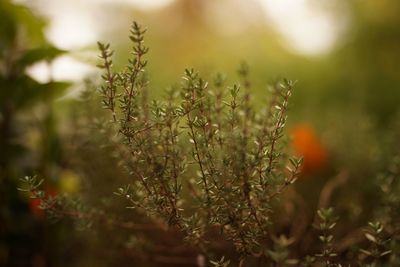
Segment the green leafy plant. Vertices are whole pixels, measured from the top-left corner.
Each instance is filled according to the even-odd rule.
[[[367,229],[365,231],[365,236],[371,244],[369,249],[360,249],[361,252],[366,255],[372,258],[372,259],[371,263],[367,265],[372,267],[374,266],[378,266],[379,259],[391,253],[392,251],[386,249],[387,244],[389,240],[389,239],[384,240],[383,235],[383,229],[384,231],[383,225],[379,222],[374,223],[369,221]]]
[[[318,216],[320,220],[320,222],[317,228],[321,231],[321,235],[318,236],[322,244],[322,248],[321,252],[315,255],[322,262],[323,266],[330,267],[339,266],[332,262],[337,255],[333,250],[332,245],[334,236],[330,233],[336,225],[337,219],[332,212],[334,212],[333,208],[325,208],[327,209],[322,208],[317,211]]]
[[[248,66],[243,63],[238,72],[243,85],[243,90],[238,83],[228,87],[228,96],[224,89],[224,81],[221,76],[217,76],[211,85],[192,69],[185,70],[181,89],[170,88],[164,100],[148,103],[146,93],[148,83],[145,74],[146,61],[144,57],[148,50],[144,45],[144,31],[135,21],[132,26],[130,38],[133,43],[133,53],[128,65],[122,72],[113,72],[110,45],[99,43],[103,63],[98,66],[104,70],[103,78],[104,84],[101,88],[104,107],[110,111],[112,125],[122,138],[121,157],[133,180],[132,185],[118,189],[116,195],[123,197],[130,203],[131,207],[143,210],[150,216],[157,216],[164,219],[168,224],[183,231],[190,241],[204,245],[206,233],[214,227],[218,228],[243,256],[260,254],[262,243],[267,236],[271,203],[286,187],[294,182],[298,176],[301,159],[288,158],[284,155],[281,141],[286,120],[286,113],[294,82],[285,80],[270,87],[272,92],[270,103],[265,110],[258,112],[252,108],[250,93],[251,85],[248,79]],[[193,229],[193,220],[198,226]],[[186,203],[196,203],[187,207]]]
[[[237,71],[239,82],[230,85],[222,74],[218,74],[209,82],[193,69],[185,69],[181,85],[168,88],[162,98],[149,101],[151,85],[146,70],[147,62],[145,58],[149,50],[144,43],[145,30],[135,22],[131,26],[130,39],[133,45],[131,56],[125,68],[116,72],[113,67],[113,53],[110,44],[98,43],[101,61],[98,66],[102,71],[102,82],[97,88],[103,105],[105,117],[95,116],[97,135],[104,135],[99,144],[108,149],[115,159],[115,170],[122,166],[129,182],[116,188],[112,200],[99,193],[108,202],[121,200],[128,209],[123,211],[123,216],[112,210],[102,210],[100,205],[86,205],[85,200],[64,195],[50,196],[41,188],[41,181],[34,177],[24,178],[20,189],[41,200],[41,205],[53,218],[72,217],[86,228],[111,226],[131,232],[126,246],[140,252],[151,251],[142,258],[150,259],[152,253],[160,253],[161,247],[147,240],[158,239],[145,232],[160,231],[168,238],[186,242],[183,251],[193,256],[189,259],[168,259],[160,257],[163,263],[172,263],[206,265],[204,258],[208,259],[211,266],[346,266],[385,266],[399,262],[395,249],[398,245],[398,162],[394,162],[388,173],[380,178],[382,210],[376,215],[382,223],[370,223],[361,239],[349,234],[351,243],[340,249],[341,234],[335,225],[339,222],[333,208],[321,208],[316,211],[318,235],[311,231],[293,235],[285,228],[274,227],[276,210],[282,207],[278,202],[287,188],[299,177],[302,160],[288,155],[285,148],[285,128],[290,97],[295,83],[284,79],[269,86],[270,92],[267,103],[262,110],[255,109],[252,103],[252,86],[248,64],[242,63]],[[307,237],[311,245],[302,250],[301,239]],[[328,187],[323,196],[328,199],[333,189]],[[370,245],[357,254],[367,241]],[[197,255],[196,263],[191,261]],[[133,219],[127,214],[134,214]]]
[[[109,44],[98,43],[102,61],[98,66],[103,71],[100,91],[104,108],[110,112],[109,119],[100,127],[112,129],[118,137],[114,143],[118,158],[130,176],[131,183],[116,190],[114,194],[126,200],[129,207],[156,220],[161,220],[171,228],[177,229],[183,233],[185,240],[207,255],[212,255],[208,245],[211,236],[216,230],[236,248],[242,265],[247,257],[266,257],[263,246],[268,239],[272,203],[285,189],[296,180],[300,172],[301,160],[287,156],[284,152],[284,128],[287,118],[288,102],[295,82],[283,80],[270,86],[270,97],[268,105],[261,111],[255,110],[251,103],[251,87],[248,64],[242,63],[238,71],[238,75],[243,85],[237,84],[226,86],[224,77],[218,73],[211,85],[191,68],[185,70],[181,88],[172,87],[168,89],[163,100],[148,101],[148,82],[145,68],[147,64],[145,56],[149,49],[144,44],[144,29],[134,21],[131,28],[130,39],[133,43],[132,54],[125,69],[119,72],[113,70],[112,52]],[[80,205],[72,205],[75,201],[62,195],[50,196],[39,188],[41,182],[34,177],[26,177],[20,190],[29,192],[31,197],[41,199],[40,207],[56,218],[67,216],[95,221],[102,221],[111,219],[90,210],[82,210]],[[218,266],[228,266],[229,260],[213,261]]]
[[[282,235],[281,236],[272,238],[274,244],[273,249],[267,249],[267,253],[272,260],[273,263],[277,266],[295,266],[300,262],[296,259],[292,258],[290,258],[290,250],[289,246],[296,240],[292,239],[288,239],[286,236]]]
[[[46,252],[42,251],[46,246],[51,247],[51,242],[50,237],[45,243],[42,235],[42,222],[35,217],[33,205],[20,195],[16,188],[19,178],[29,174],[35,173],[48,177],[51,170],[57,169],[61,160],[61,144],[53,110],[53,100],[62,94],[70,84],[65,82],[50,81],[42,83],[32,78],[28,73],[31,66],[39,63],[50,64],[52,60],[66,52],[51,45],[45,38],[44,29],[46,25],[44,20],[34,14],[27,8],[8,0],[1,0],[0,5],[0,16],[2,21],[0,25],[0,211],[0,266],[30,265],[34,254],[47,255],[55,251],[50,247]],[[33,142],[32,138],[35,134],[39,136]]]
[[[217,261],[212,261],[211,259],[210,264],[211,262],[212,266],[217,267],[228,267],[230,263],[230,261],[229,260],[225,260],[225,259],[223,256],[221,259]]]

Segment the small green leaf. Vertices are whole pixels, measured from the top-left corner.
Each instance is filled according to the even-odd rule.
[[[369,233],[365,233],[365,237],[372,242],[377,243],[377,238],[376,240],[375,236],[374,236]]]

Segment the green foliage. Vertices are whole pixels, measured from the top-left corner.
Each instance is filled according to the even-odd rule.
[[[32,14],[24,7],[12,4],[8,1],[2,1],[0,4],[0,14],[2,21],[0,28],[0,36],[2,40],[0,47],[0,139],[0,149],[2,152],[0,156],[0,180],[9,179],[13,172],[19,172],[18,167],[13,165],[13,158],[18,156],[20,149],[15,148],[15,140],[21,137],[16,134],[18,128],[23,128],[23,124],[20,124],[16,117],[20,115],[27,109],[31,109],[41,103],[50,101],[64,92],[69,85],[69,83],[51,81],[43,84],[38,82],[27,75],[27,68],[36,63],[43,61],[50,62],[51,60],[66,52],[52,46],[44,39],[43,30],[45,24],[41,19],[36,17]]]
[[[40,230],[41,225],[30,209],[27,201],[16,189],[18,178],[32,173],[37,173],[47,177],[49,174],[48,170],[58,164],[60,148],[55,124],[54,116],[51,112],[52,100],[63,93],[69,85],[68,83],[58,82],[39,83],[27,74],[28,67],[40,62],[49,62],[65,52],[54,47],[46,40],[43,32],[45,24],[44,20],[35,15],[25,7],[13,3],[7,0],[1,0],[0,5],[0,116],[0,223],[2,229],[0,233],[0,266],[30,265],[33,257],[44,245],[44,238],[40,236],[43,231]],[[28,140],[38,132],[42,133],[34,150]]]
[[[33,104],[40,100],[46,100],[46,96],[53,97],[59,94],[65,90],[67,84],[51,82],[45,84],[41,84],[29,77],[26,73],[26,68],[41,61],[49,62],[58,56],[66,52],[50,45],[44,38],[43,30],[45,25],[44,21],[30,13],[27,8],[9,3],[9,1],[2,1],[0,4],[0,14],[3,22],[0,28],[0,35],[2,39],[0,46],[0,87],[2,88],[0,92],[0,103],[3,113],[6,107],[18,110]]]
[[[331,232],[336,225],[337,218],[334,216],[333,212],[334,212],[333,208],[328,208],[326,209],[322,208],[317,211],[318,216],[320,220],[318,227],[322,234],[318,236],[322,244],[322,251],[315,255],[323,264],[323,266],[330,267],[339,266],[331,262],[338,255],[333,250],[332,246],[333,242],[333,236]]]
[[[7,50],[10,52],[17,47],[15,45],[23,43],[28,40],[29,40],[32,45],[41,45],[46,42],[44,36],[43,29],[45,25],[44,21],[33,14],[25,7],[11,3],[11,1],[6,0],[1,2],[0,3],[0,13],[2,20],[0,27],[0,36],[2,36],[2,41],[0,45],[0,50],[3,51]],[[0,55],[4,58],[4,53]]]
[[[36,63],[43,61],[50,62],[51,60],[65,52],[54,47],[47,43],[43,34],[44,22],[32,14],[24,7],[12,4],[8,1],[2,1],[0,4],[0,15],[4,21],[0,27],[0,36],[2,40],[0,47],[0,140],[0,149],[2,152],[0,156],[0,181],[8,179],[14,184],[12,177],[14,172],[20,172],[19,167],[14,164],[14,158],[18,158],[25,149],[17,148],[15,144],[20,137],[17,133],[24,125],[17,120],[17,117],[21,115],[27,109],[31,109],[41,103],[50,101],[64,92],[69,85],[69,83],[51,81],[43,84],[38,82],[27,75],[27,68]]]
[[[292,239],[288,239],[286,236],[282,235],[277,238],[275,237],[272,238],[274,244],[273,249],[267,249],[267,253],[273,262],[278,266],[295,266],[300,262],[296,259],[290,258],[290,250],[289,246],[296,240]]]
[[[40,179],[36,176],[27,176],[19,180],[22,186],[17,189],[28,194],[29,198],[41,200],[38,208],[44,210],[46,214],[51,220],[56,221],[67,216],[77,219],[77,221],[81,226],[85,223],[90,223],[90,221],[84,221],[91,216],[87,210],[83,210],[79,202],[75,199],[71,197],[67,197],[62,194],[51,195],[44,191],[41,186],[45,180]],[[85,214],[82,212],[86,212]]]
[[[289,198],[297,194],[286,189],[299,177],[302,160],[290,157],[285,152],[285,128],[289,102],[295,82],[283,80],[271,85],[269,99],[263,110],[254,109],[249,67],[243,62],[238,71],[239,82],[229,85],[224,76],[218,74],[209,82],[192,69],[185,69],[181,85],[168,88],[163,98],[149,101],[150,85],[146,71],[148,49],[144,44],[145,31],[136,23],[132,24],[130,37],[133,47],[127,66],[122,71],[116,72],[113,67],[113,52],[108,44],[98,43],[102,62],[98,65],[102,70],[102,82],[98,87],[103,107],[107,111],[105,119],[98,116],[92,119],[98,132],[88,134],[89,140],[103,136],[98,144],[115,157],[104,169],[108,169],[106,190],[93,197],[95,204],[62,195],[48,196],[40,187],[42,183],[35,178],[26,178],[21,181],[27,185],[21,190],[29,192],[32,197],[42,199],[40,207],[56,218],[72,217],[87,228],[104,229],[105,225],[119,227],[111,230],[122,235],[127,231],[131,234],[127,246],[140,252],[159,253],[159,237],[151,237],[144,229],[152,231],[163,230],[168,239],[185,241],[185,250],[193,249],[199,259],[209,258],[211,266],[328,266],[386,266],[399,264],[399,239],[398,188],[399,164],[395,159],[387,174],[380,176],[379,186],[383,193],[378,197],[383,208],[376,212],[376,223],[370,223],[361,239],[351,235],[343,237],[343,227],[335,214],[341,210],[330,208],[319,208],[316,213],[316,226],[318,233],[306,230],[299,234],[279,224],[279,209],[292,209],[297,204]],[[102,210],[99,202],[118,202],[108,197],[111,176],[115,176],[113,183],[117,183],[117,166],[122,166],[129,181],[115,190],[114,195],[124,202],[129,209],[121,212],[109,209]],[[334,181],[323,192],[323,203],[328,201],[338,181]],[[290,222],[290,226],[304,223],[307,230],[312,222],[298,219]],[[309,245],[302,248],[302,238],[307,239]],[[285,198],[285,206],[278,203],[279,198]],[[90,188],[86,194],[93,193],[96,188]],[[130,221],[122,221],[130,215]]]
[[[223,257],[218,261],[211,261],[209,262],[213,265],[211,266],[218,267],[228,267],[230,263],[230,261],[229,260],[225,260],[225,258]]]
[[[287,163],[281,143],[288,105],[294,83],[285,79],[271,87],[271,100],[266,109],[261,112],[254,110],[250,102],[250,85],[247,65],[242,64],[238,72],[243,84],[244,93],[238,83],[228,87],[229,95],[224,92],[224,82],[219,75],[211,85],[192,69],[186,69],[180,90],[170,87],[164,100],[148,102],[146,92],[148,84],[145,73],[146,62],[143,58],[148,50],[143,43],[144,31],[137,23],[133,23],[130,38],[134,45],[132,56],[127,67],[121,72],[113,73],[110,45],[99,43],[103,63],[98,66],[104,70],[104,84],[101,88],[104,108],[110,110],[113,126],[122,138],[121,158],[134,181],[132,186],[118,189],[116,194],[127,199],[132,207],[141,209],[152,215],[162,217],[169,225],[180,228],[197,245],[209,229],[217,226],[227,239],[231,241],[242,255],[258,254],[262,249],[262,242],[266,237],[272,201],[289,185],[295,181],[299,173],[301,160],[291,158]],[[194,217],[199,226],[194,229],[190,225]],[[193,206],[185,206],[186,203],[197,203]]]
[[[391,253],[393,251],[385,249],[387,242],[388,244],[389,239],[385,240],[383,238],[383,225],[379,222],[374,223],[370,222],[369,221],[367,229],[365,231],[365,237],[370,243],[371,244],[369,249],[360,249],[361,252],[368,256],[372,258],[372,263],[367,266],[378,266],[379,259]]]

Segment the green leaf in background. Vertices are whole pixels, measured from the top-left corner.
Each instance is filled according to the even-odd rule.
[[[59,49],[53,46],[43,46],[45,47],[34,48],[26,51],[23,56],[19,59],[18,63],[19,67],[23,68],[30,65],[43,60],[50,61],[63,54],[67,52],[64,50]]]
[[[0,104],[4,105],[7,103],[13,103],[14,109],[19,110],[28,107],[38,101],[48,101],[57,97],[61,96],[70,85],[70,83],[64,82],[51,82],[44,84],[39,83],[28,76],[24,75],[24,76],[12,81],[0,79]]]
[[[15,39],[17,31],[17,29],[16,18],[15,18],[12,6],[6,1],[0,1],[0,14],[1,18],[0,29],[0,34],[1,38],[0,45],[0,49],[2,53],[5,48],[10,46]],[[1,55],[3,58],[3,53]]]
[[[45,21],[40,18],[36,16],[26,7],[19,5],[13,4],[6,0],[2,0],[0,3],[0,15],[1,19],[0,28],[0,37],[1,35],[0,49],[2,50],[6,47],[10,47],[16,44],[16,37],[21,38],[19,41],[29,41],[23,43],[25,44],[27,43],[32,46],[41,45],[46,44],[46,40],[44,35],[43,30],[46,25]],[[17,34],[19,30],[21,34]]]

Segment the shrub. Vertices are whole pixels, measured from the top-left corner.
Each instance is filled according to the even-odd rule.
[[[113,71],[112,51],[109,44],[98,43],[102,61],[99,66],[103,71],[100,91],[104,108],[109,111],[106,121],[100,125],[105,133],[113,132],[117,137],[109,140],[121,164],[129,175],[130,183],[117,189],[114,194],[123,199],[136,214],[145,214],[153,224],[170,232],[179,232],[185,240],[199,254],[197,265],[204,266],[203,257],[207,257],[213,266],[228,266],[236,262],[239,266],[260,264],[271,266],[340,266],[339,254],[336,250],[334,234],[337,219],[332,208],[319,209],[315,225],[319,232],[320,246],[314,246],[308,251],[299,253],[289,248],[296,240],[279,234],[273,226],[272,218],[277,199],[298,177],[302,161],[285,154],[284,129],[287,119],[288,102],[295,83],[288,80],[282,80],[270,86],[269,102],[263,110],[255,110],[251,102],[251,87],[248,65],[241,63],[238,73],[241,83],[227,86],[224,77],[218,74],[210,84],[192,69],[185,70],[181,86],[168,88],[162,100],[148,101],[149,84],[146,73],[146,56],[148,49],[144,44],[144,30],[135,21],[131,28],[132,54],[125,69],[118,72]],[[74,217],[91,225],[104,222],[129,229],[136,226],[122,222],[100,210],[81,206],[80,202],[64,196],[47,197],[40,188],[41,181],[34,177],[28,177],[23,180],[29,185],[21,190],[30,192],[33,197],[42,199],[42,206],[55,218],[66,216]],[[398,236],[398,226],[385,216],[390,212],[394,212],[393,196],[384,198],[388,211],[380,219],[386,218],[387,226],[379,222],[369,224],[365,236],[372,246],[344,258],[345,264],[359,264],[366,262],[372,266],[398,261],[398,257],[388,246],[387,236]],[[394,181],[390,178],[381,183],[383,190],[389,190],[386,184]],[[391,247],[398,246],[398,237],[392,239]],[[221,238],[224,242],[220,248],[215,245]],[[234,246],[235,254],[229,253],[229,246]],[[219,254],[227,254],[219,259]]]

